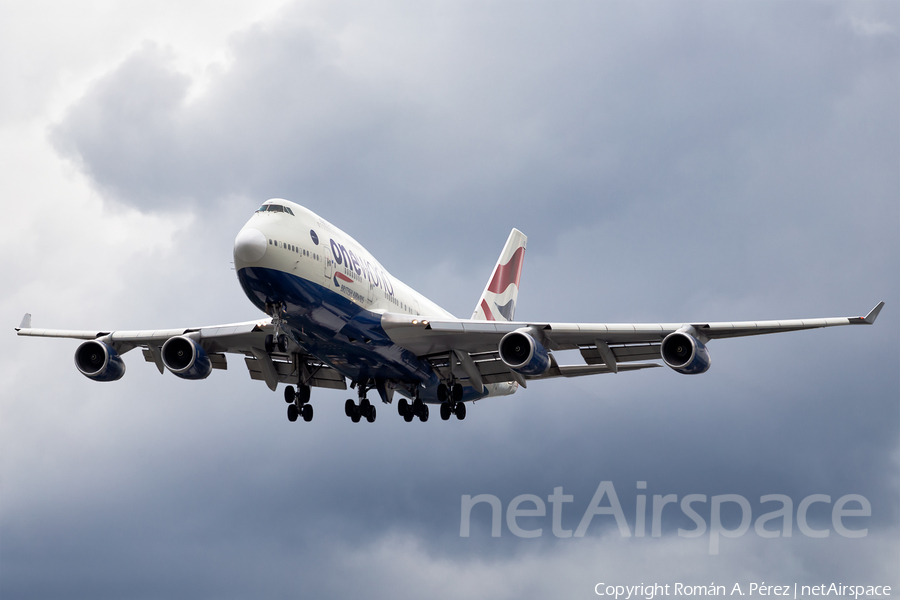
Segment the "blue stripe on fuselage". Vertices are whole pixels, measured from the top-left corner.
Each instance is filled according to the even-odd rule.
[[[428,362],[418,359],[413,353],[394,344],[382,328],[380,315],[364,309],[336,291],[294,275],[277,270],[259,267],[244,267],[238,271],[238,278],[243,289],[252,302],[264,312],[266,303],[282,303],[285,307],[288,332],[305,351],[328,363],[351,380],[378,378],[425,383],[425,389],[420,389],[420,397],[426,401],[436,400],[436,388],[440,381]],[[465,390],[480,397],[472,388]]]

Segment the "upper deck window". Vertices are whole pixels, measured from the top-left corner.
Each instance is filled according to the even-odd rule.
[[[282,205],[274,204],[264,204],[255,212],[285,212],[293,216],[295,215],[290,208]]]

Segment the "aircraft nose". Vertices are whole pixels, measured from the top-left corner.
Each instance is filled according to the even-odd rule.
[[[235,259],[245,263],[251,263],[258,262],[265,255],[268,245],[268,241],[265,235],[257,229],[251,228],[244,228],[238,234],[235,240],[234,249],[234,253]]]

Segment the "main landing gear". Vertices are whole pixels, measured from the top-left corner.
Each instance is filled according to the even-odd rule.
[[[347,399],[345,403],[345,413],[355,424],[364,418],[370,423],[373,423],[376,419],[376,407],[366,398],[367,386],[363,384],[358,385],[359,395],[359,404],[355,403],[352,399]]]
[[[421,399],[417,398],[410,404],[406,398],[401,398],[398,404],[398,412],[403,417],[406,422],[410,422],[417,416],[421,422],[427,422],[429,415],[429,408]]]
[[[449,386],[443,383],[439,384],[437,391],[437,396],[441,403],[440,410],[441,420],[449,420],[451,415],[455,414],[458,420],[463,420],[466,415],[466,405],[462,402],[463,394],[463,385],[457,382],[453,382]]]
[[[293,422],[297,421],[298,417],[302,417],[304,421],[309,422],[313,419],[313,407],[309,404],[310,396],[310,387],[306,385],[299,385],[296,390],[293,386],[286,386],[284,393],[285,400],[288,404],[287,411],[287,416],[289,421]]]

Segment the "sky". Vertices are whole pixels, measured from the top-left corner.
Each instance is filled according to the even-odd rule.
[[[0,595],[4,598],[458,598],[593,598],[608,585],[719,585],[784,584],[900,585],[900,312],[900,5],[892,2],[286,2],[0,1],[0,229],[0,318],[9,328],[0,355]],[[689,322],[863,315],[881,299],[887,303],[876,324],[710,342],[711,370],[699,377],[666,369],[532,383],[514,395],[472,404],[465,421],[404,422],[391,406],[379,406],[377,422],[352,424],[341,408],[349,392],[313,389],[314,422],[288,423],[281,395],[250,379],[239,359],[202,382],[161,375],[136,352],[126,354],[127,374],[114,384],[89,381],[73,367],[74,341],[16,338],[13,329],[29,311],[35,327],[119,329],[173,328],[243,321],[261,316],[242,292],[231,265],[234,236],[261,202],[276,196],[303,204],[359,240],[392,274],[462,318],[469,316],[512,226],[530,236],[516,318],[541,322]],[[490,503],[471,508],[468,536],[461,535],[466,497],[495,496],[503,512],[494,538]],[[658,535],[651,534],[653,497],[676,496],[661,512]],[[792,516],[757,522],[783,504],[763,497],[788,498]],[[703,496],[692,505],[705,530],[700,536],[682,501]],[[637,506],[646,501],[646,536],[638,536]],[[628,537],[612,513],[612,488]],[[560,363],[577,364],[581,357],[562,352]],[[552,504],[557,487],[571,501]]]

